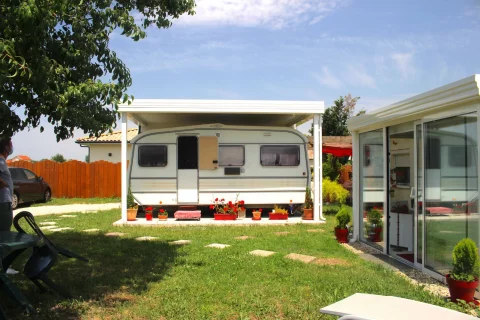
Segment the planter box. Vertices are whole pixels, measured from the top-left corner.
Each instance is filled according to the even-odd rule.
[[[215,212],[214,216],[214,220],[235,220],[237,219],[237,215],[233,214],[216,214]]]
[[[270,212],[269,215],[269,220],[288,220],[288,214],[284,214],[274,213]]]

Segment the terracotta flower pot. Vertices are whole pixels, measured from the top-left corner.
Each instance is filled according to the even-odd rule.
[[[127,209],[127,221],[135,221],[136,219],[138,209],[132,208],[134,209]]]
[[[336,238],[339,243],[348,243],[348,238],[349,232],[347,228],[342,229],[338,228],[335,228],[335,232]]]
[[[474,298],[475,291],[478,285],[479,281],[478,279],[472,282],[468,282],[459,280],[455,280],[450,277],[450,273],[446,275],[447,284],[449,288],[450,296],[452,302],[456,302],[458,300],[463,300],[468,303],[473,302]]]
[[[288,214],[284,214],[276,213],[269,212],[269,220],[288,220]]]
[[[235,214],[221,214],[215,213],[214,216],[214,220],[235,220],[237,219],[237,215]]]
[[[168,219],[168,215],[158,215],[158,219],[160,220],[164,220],[164,221]]]
[[[253,215],[252,220],[261,220],[261,211],[253,211],[252,214]]]
[[[313,220],[313,209],[311,208],[309,209],[303,209],[303,213],[302,218],[304,220]]]

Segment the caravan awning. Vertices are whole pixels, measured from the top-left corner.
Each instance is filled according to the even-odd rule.
[[[119,105],[119,112],[128,113],[129,119],[138,125],[146,126],[150,128],[160,128],[195,125],[211,123],[220,123],[226,125],[265,126],[284,126],[288,127],[300,124],[312,119],[313,114],[324,114],[324,101],[269,101],[247,100],[174,100],[152,99],[136,99],[129,105]]]

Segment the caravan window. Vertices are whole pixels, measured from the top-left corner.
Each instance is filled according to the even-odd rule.
[[[165,167],[167,164],[167,146],[163,145],[151,145],[149,146],[141,146],[138,148],[139,152],[138,161],[138,165],[141,167]]]
[[[243,166],[245,163],[245,151],[244,146],[228,145],[230,146],[219,146],[219,166]]]
[[[472,147],[470,146],[449,146],[448,150],[449,150],[448,156],[449,164],[452,167],[471,167],[472,165]]]
[[[261,146],[260,155],[260,161],[262,166],[298,166],[300,163],[300,150],[299,146],[281,145],[277,145],[273,146]]]

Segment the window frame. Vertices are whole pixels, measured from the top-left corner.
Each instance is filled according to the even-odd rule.
[[[246,145],[241,145],[231,144],[223,145],[219,144],[218,149],[219,154],[218,155],[219,163],[219,167],[241,167],[245,166],[246,159],[245,146]],[[222,165],[220,162],[220,149],[223,147],[241,147],[243,151],[242,156],[243,154],[243,160],[241,165]]]
[[[259,161],[261,166],[264,167],[299,167],[301,163],[300,152],[300,145],[294,144],[276,144],[274,145],[260,145],[260,150],[259,157],[260,155]],[[297,149],[298,163],[295,165],[282,165],[278,164],[278,166],[275,162],[275,165],[264,165],[262,162],[262,152],[264,148],[268,148],[269,147],[293,147]]]
[[[31,171],[27,169],[23,169],[24,173],[25,174],[28,181],[34,181],[38,180],[38,176],[34,173]],[[31,179],[28,177],[28,173],[31,173],[33,175],[33,179]]]
[[[162,144],[152,144],[148,145],[142,145],[138,146],[138,153],[137,164],[139,167],[146,168],[159,168],[166,167],[168,164],[168,145]],[[145,147],[147,148],[152,147],[163,147],[165,150],[166,156],[166,160],[164,164],[163,165],[153,166],[146,166],[141,164],[141,149]]]

